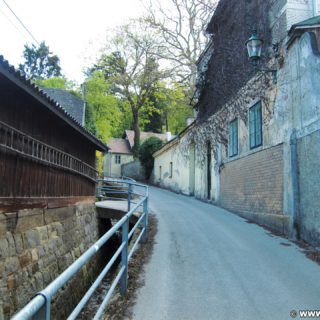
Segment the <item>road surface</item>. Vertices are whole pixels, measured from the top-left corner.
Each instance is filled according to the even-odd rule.
[[[292,319],[289,314],[293,310],[299,311],[307,309],[320,310],[320,266],[305,257],[300,248],[287,240],[273,235],[255,224],[249,224],[243,219],[224,210],[188,197],[151,187],[150,192],[150,209],[156,214],[158,221],[158,232],[152,258],[145,268],[145,286],[139,289],[137,301],[133,309],[133,320],[207,320],[211,319],[220,320],[259,320],[266,319],[275,320]]]

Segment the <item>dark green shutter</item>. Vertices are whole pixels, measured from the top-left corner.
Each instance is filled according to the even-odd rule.
[[[259,146],[262,145],[262,116],[261,103],[259,102],[251,108],[250,107],[249,114],[249,130],[250,148],[254,148]]]
[[[235,120],[229,123],[229,137],[228,152],[228,156],[231,157],[238,154],[238,122],[236,118]]]

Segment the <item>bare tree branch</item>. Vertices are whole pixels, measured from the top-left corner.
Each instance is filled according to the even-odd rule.
[[[142,0],[149,13],[142,20],[161,37],[159,45],[162,48],[161,53],[161,58],[171,62],[174,66],[176,71],[175,77],[193,87],[194,86],[196,67],[196,62],[201,53],[204,49],[208,40],[204,35],[204,30],[216,7],[218,0],[170,0],[168,6],[165,6],[157,0]]]

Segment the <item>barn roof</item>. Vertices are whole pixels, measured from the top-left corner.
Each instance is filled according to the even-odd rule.
[[[77,120],[69,113],[56,101],[50,97],[47,93],[42,90],[32,82],[26,78],[17,71],[15,69],[13,66],[9,65],[8,61],[4,59],[4,57],[0,54],[0,74],[1,74],[23,90],[38,101],[51,112],[57,116],[63,121],[65,122],[79,133],[86,139],[95,145],[96,150],[103,151],[107,151],[108,147],[103,142],[98,139],[77,122]]]
[[[84,109],[84,101],[81,99],[72,94],[67,91],[62,89],[50,88],[42,88],[41,90],[45,92],[52,98],[60,104],[79,124],[84,125],[82,122],[83,122],[83,118],[85,110]]]

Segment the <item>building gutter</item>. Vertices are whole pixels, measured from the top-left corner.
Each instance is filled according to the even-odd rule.
[[[290,139],[291,163],[291,168],[292,190],[293,199],[292,204],[292,223],[293,223],[291,231],[291,238],[296,239],[300,239],[300,217],[299,210],[300,206],[299,189],[299,184],[298,165],[297,144],[297,140],[296,131],[294,130],[291,135]]]
[[[313,5],[313,15],[314,17],[318,15],[318,0],[314,0],[312,1]]]

